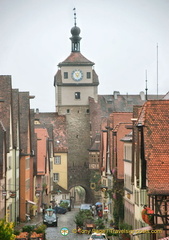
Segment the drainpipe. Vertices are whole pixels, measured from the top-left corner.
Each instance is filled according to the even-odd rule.
[[[7,193],[6,189],[6,185],[7,181],[6,183],[7,169],[7,158],[6,143],[6,131],[4,131],[4,137],[5,147],[4,151],[5,155],[5,190]],[[4,216],[6,216],[6,201],[7,199],[5,194],[5,200],[4,209],[5,207],[4,212]]]
[[[17,208],[16,203],[17,191],[17,187],[16,180],[17,182],[16,172],[17,174],[16,167],[16,147],[14,147],[15,153],[15,222],[17,222]]]

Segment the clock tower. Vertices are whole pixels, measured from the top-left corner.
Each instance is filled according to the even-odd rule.
[[[56,112],[60,115],[66,115],[67,127],[68,158],[68,183],[69,189],[74,186],[83,186],[86,190],[86,200],[88,197],[88,202],[91,197],[91,192],[89,178],[90,178],[89,161],[89,154],[88,150],[90,146],[90,120],[89,101],[89,97],[90,97],[97,101],[98,87],[99,84],[98,77],[93,67],[94,63],[83,56],[80,51],[80,39],[81,41],[80,32],[80,28],[76,26],[76,16],[74,25],[71,30],[71,53],[64,61],[59,63],[58,66],[59,68],[54,78],[55,94]]]
[[[71,33],[72,35],[70,39],[71,41],[71,53],[64,61],[59,63],[58,66],[59,68],[54,78],[55,93],[55,97],[56,111],[60,114],[66,114],[70,106],[88,106],[88,98],[89,96],[97,100],[97,93],[98,93],[97,89],[99,84],[98,77],[93,67],[94,63],[90,61],[81,54],[80,49],[80,39],[81,41],[80,32],[80,28],[76,26],[76,20],[73,28],[72,26]]]

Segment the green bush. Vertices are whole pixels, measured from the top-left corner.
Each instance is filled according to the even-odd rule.
[[[119,224],[119,229],[121,229],[132,230],[132,226],[124,222]]]
[[[37,227],[33,225],[25,225],[27,226],[23,226],[22,231],[22,232],[26,232],[31,233],[29,232],[35,231],[33,230]]]
[[[14,235],[16,235],[16,236],[20,234],[20,231],[18,230],[14,230]]]
[[[92,212],[89,210],[80,210],[80,213],[86,215],[86,217],[92,216]]]
[[[61,202],[60,205],[60,207],[66,208],[67,210],[68,206],[68,203],[66,202]]]
[[[88,219],[92,220],[93,219],[92,214],[90,210],[83,210],[79,211],[75,217],[74,223],[75,222],[77,226],[82,227],[86,221]]]
[[[85,216],[83,213],[79,212],[75,217],[74,223],[75,222],[77,226],[82,227],[84,222]]]
[[[118,236],[119,234],[118,233],[114,233],[110,231],[108,231],[106,232],[107,236]]]
[[[96,229],[104,229],[105,228],[104,221],[103,219],[99,218],[96,220],[95,221]]]
[[[13,240],[15,239],[14,230],[14,224],[11,222],[6,222],[5,219],[0,219],[0,240]]]
[[[38,226],[35,230],[36,233],[45,233],[45,229],[48,227],[44,224],[42,224]]]

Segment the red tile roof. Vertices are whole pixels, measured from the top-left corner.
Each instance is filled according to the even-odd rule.
[[[86,58],[79,52],[72,52],[64,61],[58,64],[58,66],[69,65],[84,65],[82,64],[86,65],[90,65],[90,66],[94,65],[94,63],[90,61]]]
[[[53,129],[54,145],[54,151],[57,152],[67,152],[68,150],[67,136],[66,123],[66,116],[64,115],[59,115],[56,113],[37,113],[39,114],[35,114],[35,118],[39,120],[42,125],[44,124],[45,128],[49,124],[53,125]]]
[[[169,159],[169,100],[155,100],[153,101],[147,101],[143,107],[138,122],[144,125],[144,132],[145,154],[145,158],[147,161],[147,169],[148,185],[149,193],[156,194],[169,193],[169,183],[168,179]]]

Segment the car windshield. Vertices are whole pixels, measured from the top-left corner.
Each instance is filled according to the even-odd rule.
[[[82,204],[80,208],[82,210],[90,210],[90,205],[88,204]]]
[[[105,236],[103,235],[92,235],[91,238],[94,239],[104,239],[105,240]]]
[[[92,236],[92,239],[99,239],[103,240],[104,238],[104,240],[106,239],[102,236]]]
[[[54,214],[54,211],[50,209],[51,210],[46,210],[45,214],[46,212],[46,215],[51,216]]]

